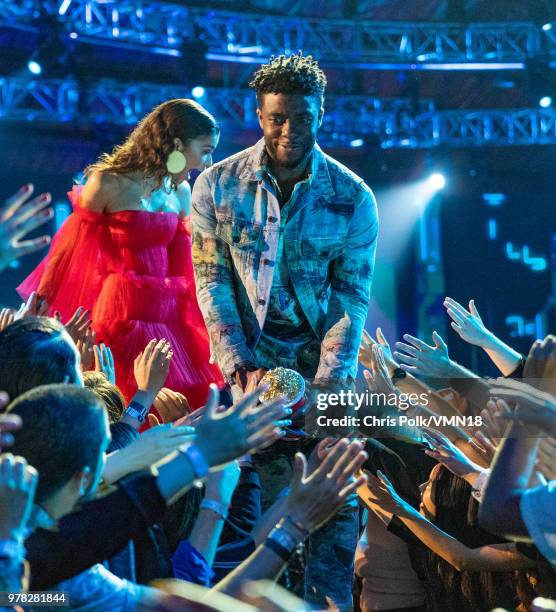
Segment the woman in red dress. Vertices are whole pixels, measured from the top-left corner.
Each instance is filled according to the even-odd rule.
[[[191,170],[209,167],[219,139],[219,129],[213,117],[195,101],[177,98],[161,104],[142,120],[125,141],[85,170],[88,180],[84,186],[75,186],[69,194],[73,212],[53,239],[49,253],[38,267],[17,289],[24,298],[36,290],[49,304],[51,313],[58,311],[66,321],[80,305],[90,311],[97,340],[106,343],[112,350],[116,367],[116,382],[126,397],[131,398],[136,389],[133,373],[133,361],[151,339],[165,339],[170,342],[174,354],[165,386],[186,395],[193,409],[205,403],[209,384],[214,381],[222,387],[223,379],[217,366],[209,363],[210,354],[208,336],[196,299],[188,222],[190,189],[187,179]]]

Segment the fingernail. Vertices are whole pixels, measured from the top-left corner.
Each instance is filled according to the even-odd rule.
[[[32,190],[33,186],[31,183],[27,183],[29,184],[25,184],[21,189],[21,193],[26,193]]]
[[[52,198],[51,197],[50,193],[43,193],[42,195],[41,193],[40,200],[41,202],[48,201]]]

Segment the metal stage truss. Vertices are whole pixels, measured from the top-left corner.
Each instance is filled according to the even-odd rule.
[[[250,14],[183,6],[151,0],[124,2],[120,0],[1,0],[0,5],[0,26],[35,29],[41,8],[58,17],[65,32],[92,42],[131,45],[145,50],[179,56],[183,42],[202,40],[208,47],[207,59],[240,62],[260,62],[273,53],[303,50],[314,54],[320,61],[343,66],[382,69],[406,67],[426,69],[523,69],[528,58],[542,56],[556,67],[556,27],[524,22],[458,24],[354,21],[334,19],[314,19],[257,14]]]
[[[443,145],[454,147],[533,145],[556,144],[556,109],[482,110],[436,110],[432,101],[421,101],[417,108],[408,100],[377,98],[362,96],[328,96],[326,104],[327,110],[320,134],[320,141],[327,146],[380,146],[384,148],[431,148]],[[128,125],[134,123],[161,101],[190,94],[187,88],[173,87],[142,83],[128,85],[113,81],[101,81],[84,87],[76,81],[67,79],[51,80],[17,78],[0,78],[0,120],[62,122],[75,122],[88,125],[101,122],[118,125]],[[254,92],[234,89],[208,88],[202,101],[222,122],[246,129],[257,128]]]

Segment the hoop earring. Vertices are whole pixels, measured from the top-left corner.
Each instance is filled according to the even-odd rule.
[[[184,171],[187,165],[187,161],[185,155],[180,151],[176,149],[169,155],[166,164],[167,171],[171,174],[178,174]]]

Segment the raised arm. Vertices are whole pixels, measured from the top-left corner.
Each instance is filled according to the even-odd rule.
[[[521,360],[521,354],[516,351],[506,344],[485,326],[473,299],[469,301],[469,310],[452,298],[447,297],[443,303],[452,321],[451,326],[462,339],[471,344],[482,348],[504,376],[508,376],[516,370]]]
[[[424,545],[446,561],[459,571],[509,571],[534,567],[536,563],[517,551],[514,543],[487,545],[472,549],[445,532],[428,520],[398,495],[384,474],[379,472],[380,479],[369,474],[368,487],[371,494],[366,502],[372,509],[374,505],[378,505],[384,511],[388,511],[397,516],[402,522]]]

